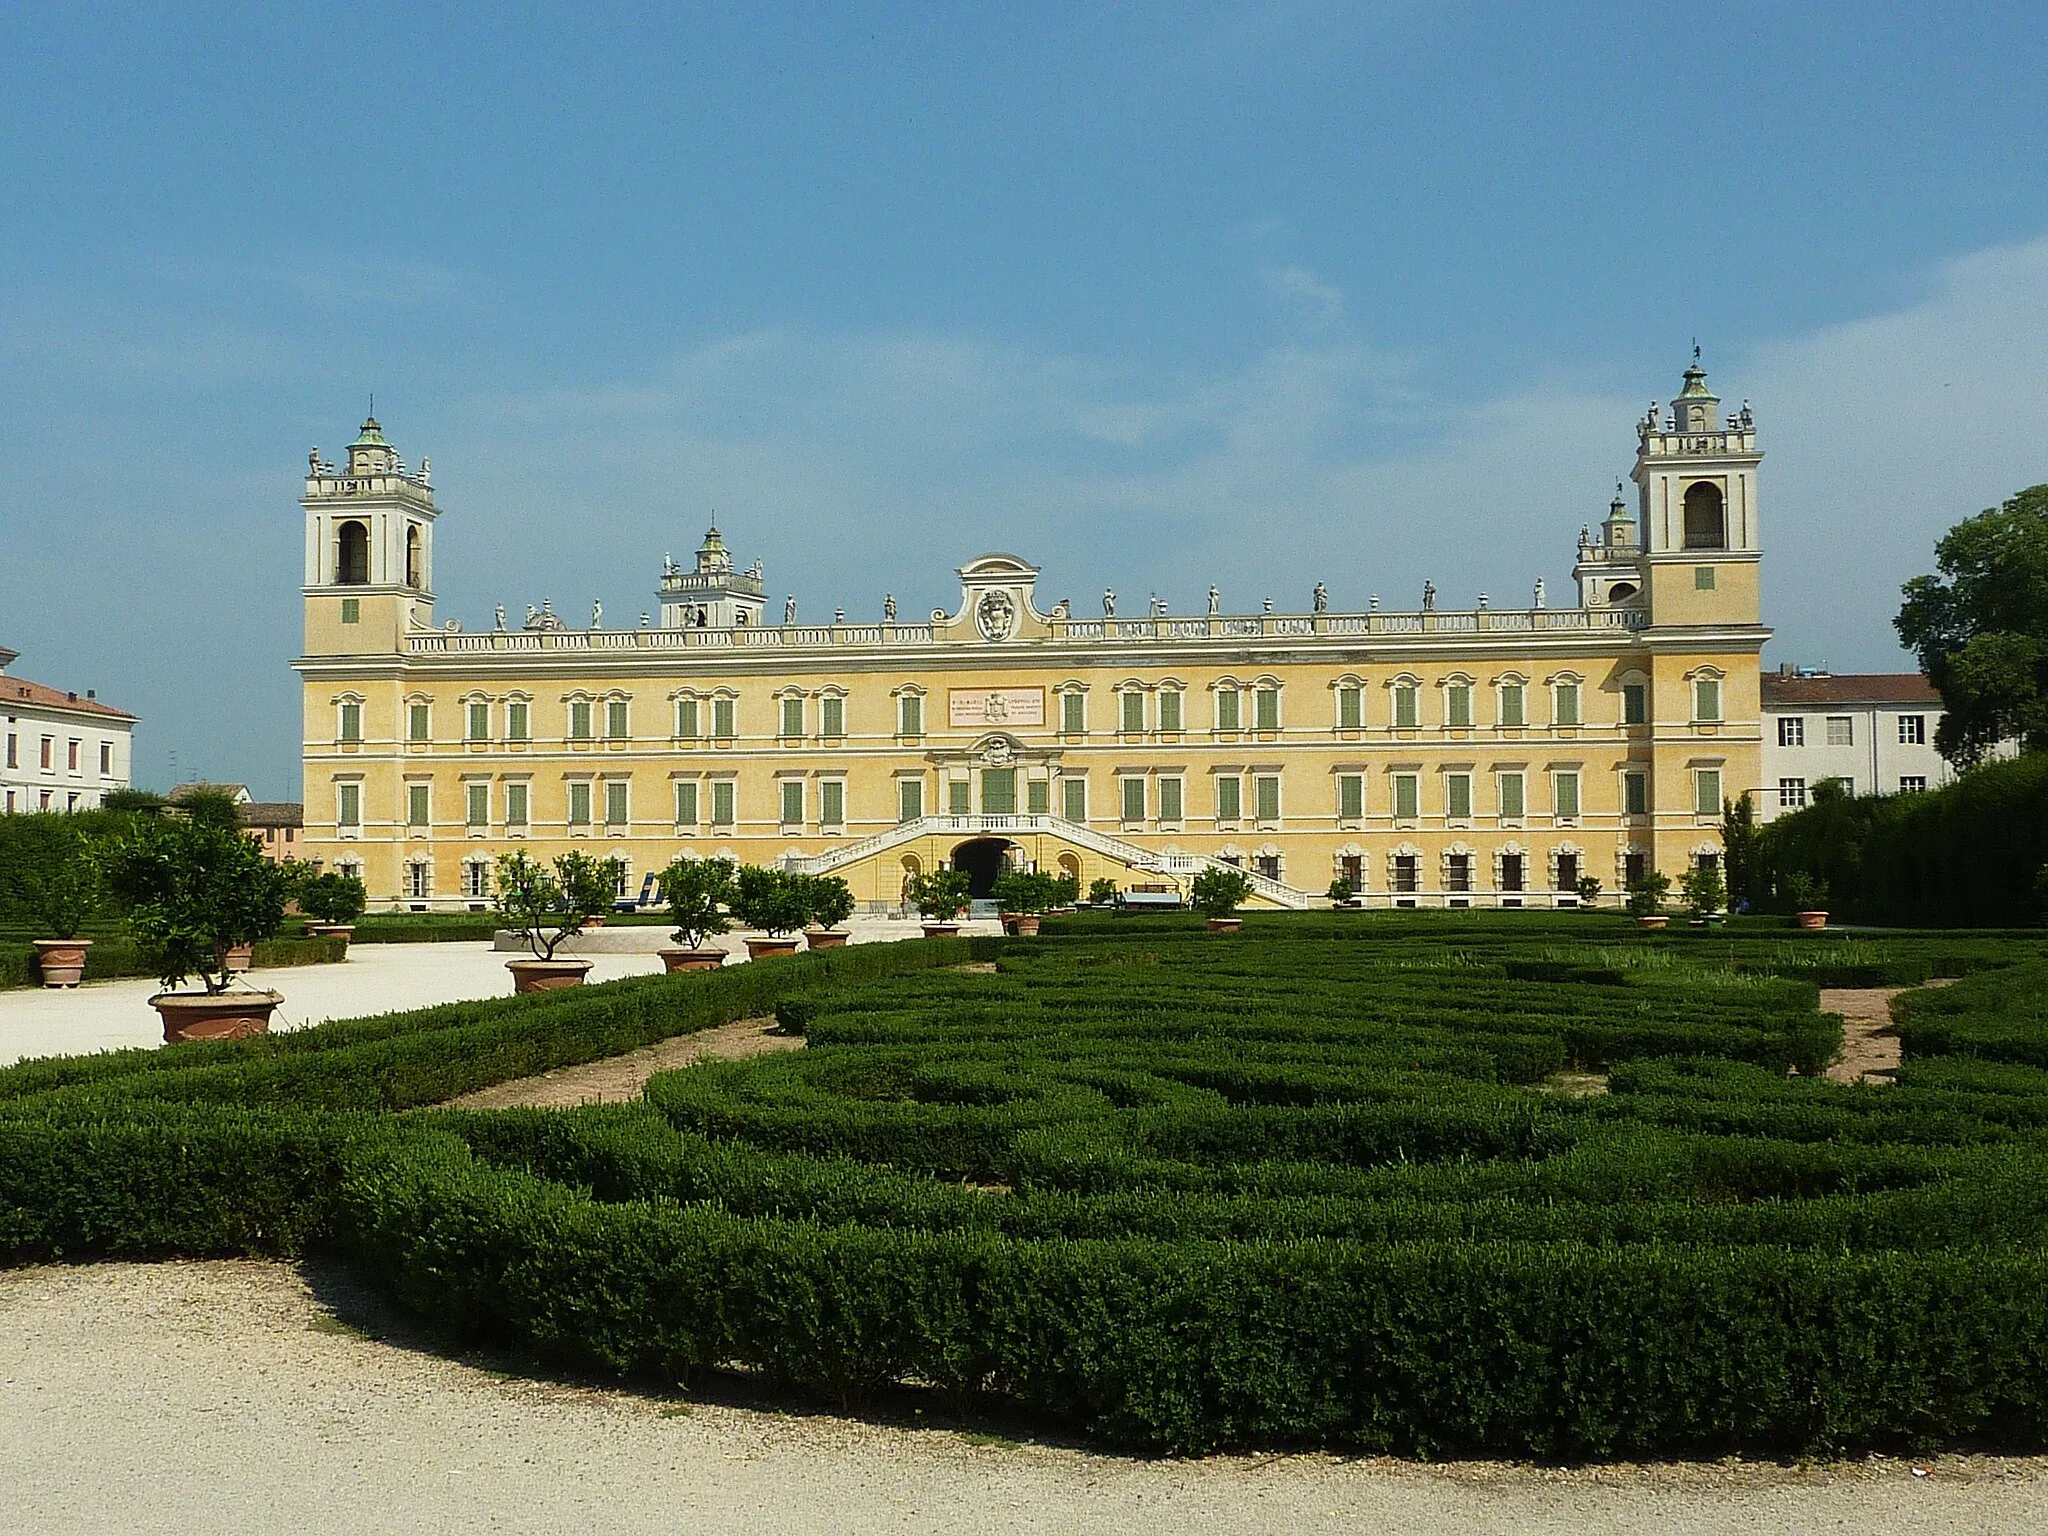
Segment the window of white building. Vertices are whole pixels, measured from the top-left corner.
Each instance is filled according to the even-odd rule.
[[[1854,721],[1852,716],[1832,716],[1826,718],[1826,745],[1831,746],[1854,746]]]
[[[1899,744],[1919,746],[1926,744],[1926,721],[1924,715],[1902,715],[1897,718]]]
[[[1804,718],[1797,716],[1783,716],[1777,720],[1777,737],[1779,747],[1801,747],[1805,745]]]

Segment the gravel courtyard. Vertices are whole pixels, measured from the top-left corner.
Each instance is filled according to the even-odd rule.
[[[2048,1462],[1947,1457],[1922,1466],[1886,1459],[1827,1469],[1711,1465],[1557,1471],[1485,1463],[1433,1467],[1316,1455],[1140,1461],[1027,1444],[662,1398],[510,1377],[363,1335],[334,1316],[296,1269],[251,1261],[35,1268],[0,1275],[0,1529],[42,1535],[203,1531],[404,1533],[891,1533],[1337,1533],[1686,1533],[2016,1533],[2038,1531],[2048,1500]],[[334,1276],[311,1275],[348,1317],[383,1330]]]

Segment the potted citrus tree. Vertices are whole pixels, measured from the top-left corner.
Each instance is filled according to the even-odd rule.
[[[1049,912],[1062,914],[1074,912],[1080,895],[1080,882],[1078,874],[1062,873],[1052,877],[1053,883],[1053,899]]]
[[[845,880],[836,875],[799,877],[805,881],[809,896],[811,926],[806,931],[807,942],[812,949],[844,947],[851,936],[838,925],[847,921],[855,910],[856,902]]]
[[[1348,878],[1341,875],[1333,878],[1325,893],[1334,908],[1349,908],[1353,903],[1356,895]]]
[[[326,872],[306,880],[300,888],[298,899],[301,910],[308,916],[307,932],[312,935],[341,938],[345,943],[352,937],[354,924],[367,908],[367,893],[362,881],[350,873]]]
[[[1696,865],[1681,877],[1680,888],[1689,910],[1689,921],[1692,926],[1704,926],[1722,912],[1726,903],[1726,886],[1718,865]]]
[[[906,883],[905,892],[907,899],[918,908],[921,917],[923,936],[927,938],[953,937],[958,933],[960,916],[969,906],[971,879],[965,871],[939,869],[926,874],[913,875]]]
[[[1582,909],[1592,909],[1596,907],[1603,888],[1602,883],[1597,877],[1587,874],[1579,877],[1574,888]]]
[[[994,881],[992,893],[998,903],[1001,922],[1006,932],[1016,936],[1035,936],[1039,931],[1042,915],[1053,905],[1056,894],[1055,877],[1041,872],[1007,871]]]
[[[760,933],[747,935],[745,940],[751,960],[793,954],[799,945],[799,933],[812,916],[811,895],[807,888],[808,878],[792,871],[767,866],[740,866],[735,873],[733,893],[727,904],[736,919]]]
[[[15,843],[14,899],[45,937],[31,939],[45,988],[75,988],[80,982],[92,940],[79,936],[83,924],[96,910],[100,897],[100,881],[90,846],[67,815],[48,813],[21,818]]]
[[[610,906],[623,865],[616,857],[600,860],[576,850],[558,857],[548,867],[531,858],[523,849],[499,856],[495,871],[493,908],[528,947],[530,958],[506,962],[518,994],[581,985],[592,966],[588,960],[557,956],[557,947],[586,926],[590,917]]]
[[[1803,871],[1796,871],[1786,877],[1784,884],[1785,895],[1793,910],[1796,926],[1805,929],[1822,929],[1827,927],[1829,892],[1826,882]]]
[[[1639,928],[1660,929],[1668,925],[1668,917],[1660,910],[1670,887],[1669,877],[1652,869],[1627,885],[1626,909],[1635,919]]]
[[[1211,866],[1199,871],[1192,880],[1189,893],[1190,904],[1205,917],[1205,928],[1212,932],[1231,932],[1241,928],[1242,919],[1236,916],[1236,910],[1252,893],[1252,882],[1239,870]]]
[[[282,923],[290,878],[286,869],[266,858],[255,839],[218,820],[182,817],[149,818],[108,848],[101,861],[108,889],[125,914],[142,956],[165,990],[150,999],[161,1017],[166,1042],[238,1037],[265,1032],[282,997],[278,992],[229,988],[240,966],[233,957],[274,934]],[[197,994],[175,990],[193,977],[203,984]]]
[[[1106,877],[1099,877],[1091,881],[1088,890],[1088,902],[1091,907],[1104,908],[1114,906],[1118,893],[1118,888],[1114,880]]]
[[[727,933],[732,924],[721,908],[732,894],[734,862],[725,858],[695,859],[678,857],[659,875],[659,888],[675,927],[672,936],[674,946],[659,950],[667,973],[716,969],[724,965],[725,951],[707,944],[709,938]]]

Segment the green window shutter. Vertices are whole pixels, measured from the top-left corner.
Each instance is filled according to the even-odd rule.
[[[1355,729],[1362,727],[1362,691],[1352,686],[1338,689],[1338,721],[1340,728]]]
[[[1140,777],[1128,776],[1120,779],[1121,819],[1126,822],[1139,822],[1145,819],[1145,781]]]
[[[343,598],[341,602],[341,623],[346,624],[358,624],[360,620],[360,600],[355,598]]]
[[[1452,684],[1447,691],[1447,724],[1453,727],[1469,727],[1472,723],[1472,691],[1469,684]]]
[[[1166,777],[1158,780],[1158,816],[1161,821],[1179,822],[1182,817],[1182,780],[1175,777]]]
[[[922,708],[923,700],[921,696],[905,694],[899,698],[899,733],[906,736],[922,735]]]
[[[1418,723],[1418,691],[1413,685],[1400,685],[1395,688],[1393,697],[1394,709],[1394,725],[1399,728],[1415,728]]]
[[[1453,818],[1469,818],[1472,813],[1470,776],[1465,774],[1453,774],[1446,777],[1446,813]]]
[[[1215,783],[1216,803],[1216,814],[1219,821],[1238,821],[1241,817],[1242,780],[1234,776],[1217,778]]]
[[[568,821],[575,826],[587,826],[591,819],[591,788],[588,782],[579,781],[568,784]]]
[[[1647,706],[1646,687],[1641,684],[1626,684],[1623,688],[1623,724],[1644,724],[1647,719]]]
[[[466,824],[472,828],[488,825],[489,787],[487,783],[473,782],[467,785]]]
[[[1142,732],[1144,728],[1144,695],[1136,690],[1129,690],[1120,695],[1121,729],[1128,733]]]
[[[970,782],[962,778],[948,781],[948,814],[962,816],[970,814],[971,788]]]
[[[984,814],[999,815],[1015,814],[1016,809],[1016,770],[1012,768],[982,770],[982,810]]]
[[[1647,814],[1647,776],[1640,773],[1627,773],[1623,779],[1625,814],[1642,815]]]
[[[423,784],[408,785],[408,824],[414,827],[424,827],[430,825],[430,786]]]
[[[694,780],[678,780],[675,787],[675,817],[677,825],[689,827],[697,825],[699,817],[699,783]]]
[[[1050,781],[1043,779],[1031,779],[1027,785],[1027,814],[1044,815],[1049,814],[1050,806]]]
[[[804,816],[804,797],[802,781],[796,780],[783,780],[780,787],[781,820],[784,825],[800,825]]]
[[[1085,732],[1085,695],[1077,691],[1070,691],[1062,696],[1062,730],[1070,735]]]
[[[1580,722],[1580,692],[1577,683],[1558,684],[1555,692],[1556,706],[1556,724],[1562,726],[1577,726]]]
[[[527,740],[529,736],[529,711],[527,703],[523,701],[514,701],[507,706],[507,737],[511,740]]]
[[[1363,815],[1363,781],[1360,775],[1341,775],[1338,779],[1339,816],[1348,820],[1359,820]]]
[[[1063,817],[1070,821],[1081,823],[1087,821],[1087,805],[1086,780],[1078,776],[1062,777],[1061,784]]]
[[[1257,818],[1262,821],[1278,821],[1280,814],[1280,779],[1276,776],[1261,776],[1255,780]]]
[[[1178,690],[1167,690],[1161,692],[1158,699],[1159,723],[1158,727],[1161,732],[1180,732],[1183,728],[1183,696]]]
[[[1524,814],[1524,781],[1521,773],[1503,773],[1499,780],[1500,816],[1508,818],[1521,818]]]
[[[842,826],[845,820],[844,811],[845,785],[838,781],[826,781],[820,784],[820,824],[826,826]]]
[[[1418,777],[1408,773],[1393,776],[1392,783],[1395,816],[1400,819],[1412,820],[1418,816]]]
[[[1695,718],[1702,721],[1718,721],[1721,717],[1720,683],[1713,679],[1699,679],[1696,683],[1696,703]]]
[[[845,700],[837,696],[826,696],[821,702],[821,733],[827,737],[840,737],[844,735],[844,716]]]
[[[1721,775],[1719,769],[1702,769],[1695,772],[1695,815],[1702,817],[1720,816],[1722,812]]]
[[[588,701],[572,701],[570,706],[569,735],[572,740],[589,740],[591,736],[591,707]]]
[[[699,738],[699,700],[687,697],[677,700],[677,736],[682,739],[693,740]]]
[[[905,822],[916,820],[923,815],[922,797],[923,783],[921,779],[907,778],[898,781],[899,797],[899,820]]]
[[[1503,684],[1500,690],[1500,725],[1510,727],[1521,727],[1524,723],[1524,688],[1520,683]]]
[[[786,696],[781,702],[781,735],[786,738],[802,737],[804,723],[804,702],[801,696]]]
[[[467,713],[468,724],[467,737],[474,742],[488,740],[490,734],[489,721],[490,706],[484,702],[470,702]]]
[[[730,827],[735,824],[736,787],[733,780],[713,780],[712,787],[712,822],[714,826]]]
[[[627,701],[613,700],[607,703],[607,736],[612,739],[626,739],[629,735]]]
[[[1260,689],[1255,692],[1256,728],[1260,730],[1279,730],[1280,696],[1278,689]]]
[[[525,826],[528,821],[528,785],[522,781],[506,784],[506,813],[505,818],[507,826]]]
[[[411,741],[420,742],[428,741],[430,735],[430,719],[429,706],[423,703],[415,703],[408,706],[408,736]]]
[[[608,826],[625,826],[628,822],[628,783],[622,780],[610,780],[605,784],[605,821]]]
[[[1554,794],[1555,814],[1560,818],[1576,818],[1580,813],[1580,786],[1579,775],[1574,772],[1560,772],[1554,777]]]
[[[1716,568],[1711,566],[1699,566],[1694,569],[1695,590],[1710,591],[1717,589]]]
[[[340,705],[340,740],[347,742],[360,742],[362,738],[362,709],[359,703],[347,702]]]
[[[361,827],[361,794],[360,785],[351,783],[338,786],[338,822],[342,827]]]
[[[732,739],[736,734],[735,724],[736,700],[729,698],[718,698],[713,700],[713,735],[719,739]]]
[[[1216,694],[1216,714],[1217,730],[1235,731],[1241,728],[1241,694],[1235,689],[1223,689]]]

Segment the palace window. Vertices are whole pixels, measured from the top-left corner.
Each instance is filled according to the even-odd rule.
[[[505,822],[508,827],[525,827],[528,823],[528,808],[529,786],[523,780],[506,783],[505,790]]]
[[[1579,875],[1579,862],[1577,854],[1572,852],[1559,852],[1556,856],[1556,872],[1555,889],[1560,892],[1570,893],[1576,891]]]
[[[491,876],[491,864],[478,858],[463,862],[463,886],[462,893],[466,898],[480,899],[490,896]]]
[[[1178,823],[1182,818],[1183,781],[1178,777],[1163,777],[1158,780],[1158,819],[1163,823]]]
[[[1649,870],[1648,856],[1644,853],[1639,851],[1630,851],[1623,855],[1623,879],[1624,889],[1631,889],[1639,882],[1645,878]]]
[[[898,781],[899,821],[910,822],[923,816],[923,780],[918,778],[905,778]]]
[[[361,785],[353,783],[337,785],[337,820],[340,827],[353,829],[361,826]]]
[[[923,698],[915,694],[904,694],[898,698],[899,734],[905,736],[917,736],[922,734]]]
[[[1127,733],[1141,733],[1144,729],[1144,695],[1140,690],[1130,689],[1120,694],[1120,729]]]
[[[1795,809],[1804,807],[1808,802],[1808,791],[1806,779],[1802,777],[1781,777],[1778,782],[1778,803],[1781,808]]]
[[[1718,817],[1722,814],[1721,771],[1717,767],[1694,770],[1695,814],[1700,817]]]
[[[948,815],[963,816],[971,814],[971,783],[965,778],[948,780]]]
[[[1062,731],[1069,734],[1080,734],[1086,731],[1086,695],[1078,690],[1070,690],[1062,695]]]
[[[694,780],[684,779],[675,782],[675,821],[678,826],[695,827],[699,820],[699,783]]]
[[[1141,776],[1125,776],[1120,781],[1121,819],[1127,823],[1142,822],[1145,818],[1145,806],[1146,798],[1145,781]]]
[[[982,810],[985,815],[1010,815],[1016,813],[1016,770],[1012,768],[988,768],[981,772]]]
[[[414,899],[425,899],[431,895],[431,865],[422,859],[407,863],[407,895]]]
[[[1337,705],[1338,725],[1340,729],[1362,729],[1362,690],[1355,686],[1344,686],[1337,689]]]
[[[490,707],[487,701],[470,701],[466,710],[466,739],[473,742],[488,741],[490,734]]]
[[[826,695],[821,700],[821,735],[827,738],[842,738],[845,733],[845,698],[835,695]]]
[[[1554,723],[1562,728],[1580,725],[1580,687],[1576,681],[1560,681],[1554,687]]]
[[[1456,682],[1449,685],[1446,690],[1446,724],[1451,727],[1462,728],[1469,727],[1473,724],[1472,707],[1472,689],[1470,683]]]
[[[567,785],[568,823],[573,827],[586,827],[590,824],[592,815],[591,786],[588,781],[573,781]]]
[[[1469,893],[1472,889],[1472,859],[1469,853],[1454,853],[1446,856],[1444,884],[1446,891],[1453,893]]]
[[[1466,773],[1452,773],[1445,776],[1446,815],[1454,819],[1470,819],[1472,812],[1471,776]]]
[[[1281,781],[1278,775],[1263,775],[1254,778],[1255,806],[1257,819],[1262,822],[1277,822],[1281,816],[1280,797]]]
[[[362,739],[362,704],[352,701],[345,701],[339,705],[339,741],[358,744]]]
[[[804,701],[801,695],[787,695],[781,701],[781,736],[786,739],[800,738],[804,731]]]
[[[1899,743],[1903,745],[1924,745],[1926,741],[1925,717],[1921,715],[1900,715],[1897,721]]]
[[[471,782],[466,787],[466,826],[476,828],[486,826],[489,820],[489,784],[484,782]]]
[[[1647,689],[1643,683],[1627,683],[1622,686],[1622,723],[1626,725],[1639,725],[1647,722]]]
[[[344,625],[360,624],[360,598],[343,598],[340,604],[340,620]]]
[[[1523,684],[1517,681],[1503,682],[1499,688],[1499,724],[1503,727],[1522,727],[1525,723],[1525,693]]]
[[[1779,747],[1801,747],[1805,744],[1804,717],[1788,716],[1779,718],[1777,722],[1777,738]]]
[[[577,741],[589,741],[592,735],[592,723],[591,706],[589,701],[578,700],[570,702],[569,711],[569,739]]]
[[[716,779],[711,783],[711,820],[714,827],[731,828],[735,823],[736,784],[731,779]]]
[[[1216,818],[1222,822],[1236,822],[1242,818],[1242,780],[1235,776],[1225,776],[1215,780]]]
[[[1045,815],[1050,813],[1050,782],[1042,778],[1034,778],[1027,783],[1027,813],[1034,815]]]
[[[1241,729],[1241,695],[1236,688],[1225,688],[1217,691],[1215,696],[1216,728],[1220,731],[1235,731]]]
[[[736,700],[729,697],[719,697],[712,701],[712,731],[714,738],[729,741],[735,737]]]
[[[1574,771],[1562,771],[1553,774],[1553,814],[1560,821],[1576,820],[1580,814],[1580,775]]]
[[[1624,814],[1638,816],[1648,814],[1648,782],[1646,774],[1639,772],[1627,772],[1622,775],[1623,801]]]
[[[1357,821],[1363,817],[1364,787],[1363,776],[1356,774],[1342,774],[1337,777],[1338,817],[1344,821]]]
[[[1717,589],[1717,569],[1712,566],[1696,566],[1694,570],[1695,589],[1701,591],[1712,591]]]
[[[530,714],[528,702],[521,700],[513,700],[506,705],[507,739],[513,741],[527,741],[530,737]]]
[[[424,828],[430,826],[430,785],[416,783],[408,785],[408,826],[415,828]]]
[[[624,827],[629,823],[628,804],[629,783],[624,780],[608,780],[605,784],[605,822],[608,827]]]
[[[1078,823],[1085,823],[1087,819],[1087,783],[1086,778],[1078,775],[1062,776],[1061,783],[1062,813],[1065,819]]]
[[[1719,679],[1703,677],[1694,680],[1694,717],[1696,721],[1715,722],[1721,720],[1721,687]]]
[[[685,695],[676,701],[676,735],[680,740],[697,740],[700,735],[700,722],[699,699]]]
[[[1412,854],[1398,854],[1392,857],[1391,888],[1395,893],[1412,894],[1418,890],[1418,857]]]
[[[1340,857],[1338,867],[1340,876],[1347,888],[1354,894],[1364,890],[1364,859],[1357,855],[1345,855]]]
[[[1498,779],[1499,814],[1502,818],[1517,819],[1525,815],[1524,775],[1520,772],[1502,772]]]
[[[819,784],[819,822],[822,827],[843,827],[845,820],[845,783],[838,780],[824,780]]]
[[[1394,815],[1397,820],[1415,820],[1419,813],[1419,777],[1411,772],[1392,775],[1390,780]]]
[[[1518,893],[1525,889],[1525,856],[1520,853],[1505,853],[1500,856],[1500,887],[1503,892]]]
[[[1419,691],[1415,684],[1403,682],[1395,685],[1393,692],[1393,723],[1396,728],[1415,728],[1419,722]]]
[[[606,703],[606,737],[612,740],[627,740],[630,734],[629,725],[628,704],[627,700],[613,699]]]
[[[1166,689],[1159,693],[1157,702],[1158,714],[1158,729],[1163,733],[1177,733],[1183,731],[1183,695],[1178,689]]]
[[[804,790],[802,782],[796,779],[783,779],[780,785],[780,820],[784,826],[800,826],[804,818]]]
[[[1831,746],[1854,746],[1853,716],[1838,716],[1826,718],[1826,745]]]
[[[1262,731],[1276,731],[1280,729],[1280,692],[1277,688],[1267,687],[1255,690],[1255,728]]]
[[[430,706],[422,702],[413,702],[408,707],[408,739],[413,742],[424,742],[430,740]]]

